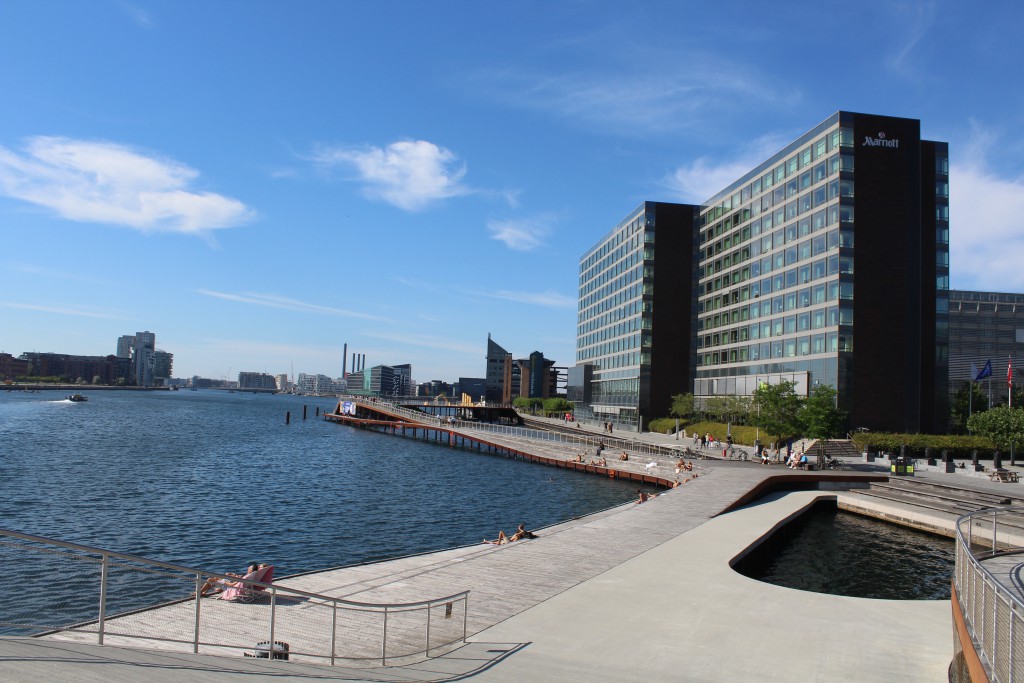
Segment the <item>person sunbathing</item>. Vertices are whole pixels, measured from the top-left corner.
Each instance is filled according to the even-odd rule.
[[[529,531],[525,530],[525,524],[521,523],[518,527],[516,532],[509,538],[509,542],[527,539],[535,539],[536,535]]]
[[[232,581],[215,577],[210,577],[204,583],[199,592],[200,597],[207,597],[208,590],[210,595],[216,594],[222,592],[227,588],[239,586],[242,581]],[[261,566],[258,562],[252,562],[248,566],[244,575],[228,572],[227,575],[236,578],[241,579],[259,570]]]
[[[484,539],[483,542],[488,544],[499,545],[507,544],[509,540],[504,531],[500,530],[497,538],[493,540]]]

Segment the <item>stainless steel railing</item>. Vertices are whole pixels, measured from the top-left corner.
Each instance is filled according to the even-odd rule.
[[[1021,566],[1013,556],[1024,551],[1024,506],[982,510],[962,516],[956,521],[956,550],[954,580],[965,623],[988,675],[993,683],[1024,680],[1024,583],[1016,570]]]
[[[248,603],[186,598],[210,577],[236,581],[237,577],[68,542],[0,529],[0,561],[7,585],[0,603],[0,635],[26,635],[109,644],[140,645],[218,654],[248,654],[287,641],[288,658],[352,665],[384,665],[409,662],[441,654],[466,641],[468,591],[430,600],[406,603],[363,603],[295,589],[274,583],[245,582],[261,588]]]

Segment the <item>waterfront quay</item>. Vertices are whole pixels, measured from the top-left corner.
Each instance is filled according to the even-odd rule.
[[[818,500],[836,500],[886,477],[883,469],[865,465],[862,472],[796,472],[779,467],[708,459],[699,462],[703,474],[644,503],[624,505],[539,530],[537,539],[500,546],[481,544],[388,561],[281,578],[275,585],[363,602],[397,602],[427,599],[469,590],[466,618],[467,644],[437,656],[400,666],[329,667],[294,657],[288,662],[192,654],[179,645],[111,638],[103,648],[78,633],[48,639],[0,639],[0,670],[15,680],[167,680],[230,681],[244,675],[267,675],[282,680],[442,681],[467,678],[484,681],[760,681],[764,680],[943,681],[952,656],[950,602],[869,600],[796,591],[749,579],[733,571],[730,564]],[[216,612],[220,630],[241,629],[250,612],[267,606],[223,604]],[[149,619],[158,626],[168,606],[152,610]]]

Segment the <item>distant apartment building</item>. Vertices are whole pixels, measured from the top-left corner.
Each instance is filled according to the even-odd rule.
[[[300,373],[297,378],[296,383],[296,392],[307,395],[334,395],[339,393],[337,381],[325,375]]]
[[[292,387],[287,374],[279,374],[274,377],[275,381],[275,385],[278,391],[283,392],[289,391]]]
[[[275,379],[272,375],[266,373],[250,372],[240,372],[238,376],[238,389],[266,390],[277,391],[277,386]]]
[[[486,378],[476,378],[460,377],[453,387],[454,395],[459,396],[463,394],[471,396],[474,401],[479,401],[486,400]]]
[[[118,338],[116,348],[117,357],[131,359],[132,383],[138,386],[154,386],[156,377],[157,355],[155,333],[146,331],[138,332],[134,335],[124,335]],[[171,373],[168,364],[166,377],[170,377]]]
[[[28,374],[29,364],[27,360],[20,358],[15,358],[12,354],[4,353],[0,353],[0,380],[12,380],[19,377],[23,377]]]
[[[558,369],[554,367],[554,361],[544,358],[543,353],[535,350],[528,358],[513,359],[513,355],[497,344],[488,333],[486,363],[486,375],[484,379],[484,395],[487,402],[506,404],[519,397],[540,398],[552,397],[558,395],[559,377]]]
[[[346,392],[355,395],[399,397],[406,397],[412,395],[413,386],[411,365],[406,364],[392,366],[380,365],[362,369],[355,372],[350,372],[346,378]]]
[[[423,383],[416,385],[416,396],[420,397],[453,396],[453,387],[448,383],[438,380],[431,380],[433,381]]]
[[[162,350],[156,350],[154,356],[154,361],[153,372],[154,380],[158,385],[165,384],[167,379],[171,378],[173,373],[173,354]]]
[[[108,356],[82,356],[65,354],[29,352],[21,355],[21,359],[27,363],[29,376],[44,378],[56,378],[63,382],[74,383],[81,381],[109,385],[130,383],[131,373],[131,360],[112,355]]]

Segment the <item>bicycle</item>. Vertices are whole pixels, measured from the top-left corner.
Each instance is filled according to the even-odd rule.
[[[823,469],[839,470],[843,470],[847,469],[846,463],[839,459],[826,454],[823,457]]]
[[[729,445],[724,451],[723,459],[734,459],[742,461],[749,461],[750,457],[748,451],[734,447],[736,445]]]

